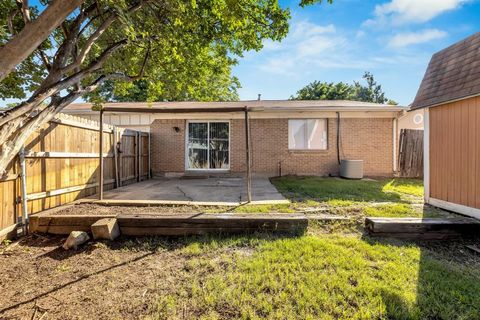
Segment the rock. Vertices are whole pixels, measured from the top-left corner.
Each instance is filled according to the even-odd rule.
[[[94,239],[102,239],[113,240],[117,238],[120,234],[120,230],[116,218],[104,218],[94,223],[91,227],[92,234]]]
[[[90,238],[86,232],[82,231],[72,231],[67,239],[63,245],[64,250],[68,250],[72,248],[76,250],[78,246],[88,241]]]

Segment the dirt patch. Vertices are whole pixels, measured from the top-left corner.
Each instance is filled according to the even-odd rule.
[[[153,206],[149,207],[139,206],[108,206],[93,204],[77,204],[72,206],[68,206],[63,209],[52,212],[52,214],[59,215],[106,215],[129,214],[146,214],[148,213],[169,215],[174,214],[200,213],[219,212],[227,212],[233,209],[235,207],[222,207],[200,206]]]
[[[163,294],[170,293],[176,286],[177,280],[184,271],[185,256],[180,251],[175,249],[181,243],[158,238],[122,239],[116,242],[90,242],[77,251],[66,251],[61,248],[64,238],[32,235],[8,247],[0,247],[0,285],[2,293],[0,297],[0,319],[32,319],[34,313],[36,319],[47,313],[42,319],[136,319],[155,312],[156,300]]]

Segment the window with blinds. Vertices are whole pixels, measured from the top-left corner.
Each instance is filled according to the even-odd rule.
[[[288,123],[289,149],[294,150],[326,150],[328,146],[327,123],[327,119],[290,119]]]
[[[222,122],[207,121],[203,122],[188,122],[187,149],[187,169],[196,170],[200,170],[229,169],[229,122]]]

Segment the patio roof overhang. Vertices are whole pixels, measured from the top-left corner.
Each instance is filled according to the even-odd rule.
[[[247,106],[241,107],[227,107],[204,108],[171,108],[167,109],[161,108],[123,108],[108,106],[100,109],[99,114],[100,112],[99,149],[99,200],[103,200],[103,174],[104,170],[103,157],[103,114],[106,112],[130,112],[137,113],[141,112],[146,113],[191,113],[226,112],[224,113],[240,112],[244,113],[245,128],[246,154],[246,185],[248,202],[252,202],[252,188],[250,144],[251,144],[250,135],[249,109]]]

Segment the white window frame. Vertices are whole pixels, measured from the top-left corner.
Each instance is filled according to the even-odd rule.
[[[297,151],[301,152],[308,151],[327,151],[329,148],[329,123],[328,118],[291,118],[289,119],[288,120],[288,150],[291,151]],[[305,120],[303,121],[312,120],[321,120],[325,121],[326,137],[326,146],[324,149],[320,149],[316,148],[315,149],[311,148],[305,148],[301,149],[297,148],[291,148],[290,143],[291,132],[290,121],[295,121],[298,120]]]
[[[187,120],[186,125],[184,146],[185,152],[185,171],[213,171],[215,172],[230,171],[231,157],[231,120]],[[201,168],[189,168],[188,164],[189,164],[188,146],[189,130],[189,123],[207,123],[207,145],[210,146],[210,135],[209,133],[210,123],[228,123],[229,130],[228,139],[228,168],[209,168],[205,169]],[[207,152],[207,162],[210,166],[210,152]]]

